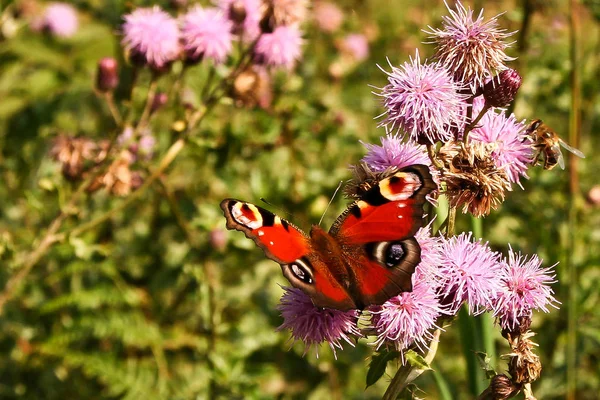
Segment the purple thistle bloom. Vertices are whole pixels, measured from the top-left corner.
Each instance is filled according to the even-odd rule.
[[[299,289],[284,287],[284,293],[277,308],[281,313],[284,321],[278,330],[290,329],[294,340],[301,340],[306,344],[305,353],[314,345],[318,345],[326,341],[335,354],[336,349],[342,349],[342,340],[353,346],[355,345],[351,340],[352,335],[360,338],[361,334],[357,325],[359,312],[355,310],[345,311],[316,307],[308,295]]]
[[[225,16],[235,24],[235,33],[241,35],[244,41],[248,42],[256,39],[260,34],[260,25],[262,5],[261,0],[217,0],[216,2],[219,8],[224,12]]]
[[[182,37],[187,59],[191,61],[197,61],[204,57],[212,59],[218,64],[223,63],[226,59],[232,48],[232,35],[233,23],[225,17],[220,9],[204,9],[199,6],[194,6],[187,14],[183,16],[182,27]]]
[[[445,272],[441,267],[443,260],[441,250],[442,238],[439,236],[431,236],[431,224],[421,228],[416,232],[415,237],[421,248],[421,261],[417,266],[412,278],[413,285],[422,282],[434,289],[441,287],[445,283],[446,279]]]
[[[457,0],[455,12],[446,3],[450,16],[442,17],[443,29],[436,29],[429,27],[430,31],[426,31],[437,45],[436,58],[453,73],[456,80],[470,86],[473,91],[484,85],[487,79],[493,76],[495,72],[499,72],[507,68],[504,63],[514,59],[506,55],[505,49],[510,45],[502,41],[513,34],[498,28],[498,21],[496,16],[484,22],[483,9],[474,20],[474,12],[468,7],[466,8]]]
[[[367,154],[361,161],[367,163],[372,170],[377,172],[381,172],[391,167],[395,167],[399,169],[416,164],[423,164],[431,167],[431,162],[423,146],[415,144],[414,142],[405,143],[396,135],[392,135],[388,134],[380,138],[382,146],[361,142],[367,149]]]
[[[271,33],[261,35],[255,47],[255,59],[259,62],[270,66],[279,67],[283,67],[289,70],[293,68],[296,62],[300,59],[302,41],[301,33],[297,26],[292,25],[290,26],[279,26]]]
[[[421,64],[418,51],[415,58],[405,63],[399,68],[393,67],[391,72],[387,72],[389,84],[382,89],[380,94],[384,99],[386,119],[379,125],[387,126],[392,130],[401,129],[408,133],[411,139],[422,144],[432,144],[438,141],[446,142],[452,138],[451,128],[464,123],[463,111],[465,95],[459,94],[460,87],[452,78],[449,72],[438,63],[430,64]]]
[[[178,25],[176,20],[158,6],[150,8],[140,8],[127,15],[124,16],[123,32],[124,36],[122,42],[123,46],[130,52],[130,58],[135,61],[140,62],[156,70],[161,70],[179,57],[181,49],[180,44],[180,34]]]
[[[471,232],[442,240],[441,251],[443,258],[441,268],[447,279],[440,293],[444,299],[442,303],[449,304],[449,315],[456,314],[464,301],[468,303],[470,313],[478,314],[491,308],[493,302],[502,288],[502,281],[505,277],[506,273],[500,261],[500,255],[492,251],[487,244],[480,241],[471,242]]]
[[[340,47],[343,52],[352,58],[353,61],[359,62],[363,61],[368,58],[369,54],[369,44],[366,36],[362,34],[355,33],[353,34],[349,34],[342,39],[340,43]]]
[[[436,295],[435,290],[424,282],[418,282],[413,287],[412,292],[405,292],[392,298],[380,306],[369,307],[372,315],[371,323],[377,333],[376,347],[378,348],[385,343],[391,343],[400,351],[406,349],[414,343],[421,349],[427,347],[427,340],[432,338],[431,329],[436,327],[435,321],[443,312],[442,308]]]
[[[502,265],[506,272],[502,282],[501,289],[494,305],[494,315],[498,317],[500,325],[506,329],[514,328],[521,317],[531,317],[533,309],[539,309],[549,313],[548,305],[557,308],[558,301],[554,298],[551,284],[556,282],[552,267],[541,268],[542,261],[535,254],[529,257],[523,256],[509,248],[508,258],[503,260]]]
[[[43,30],[57,37],[66,38],[73,36],[78,29],[79,25],[76,9],[71,5],[66,3],[58,2],[47,6],[41,19],[34,23],[34,29],[39,30]]]
[[[527,169],[532,160],[533,155],[532,144],[528,136],[524,134],[526,126],[523,122],[517,122],[516,118],[513,113],[507,118],[504,111],[498,113],[493,110],[489,110],[483,117],[475,128],[469,133],[469,139],[481,142],[494,144],[495,148],[492,152],[492,157],[495,161],[497,167],[506,171],[509,181],[520,185],[519,179],[521,176],[527,178]],[[474,114],[479,112],[483,105],[483,99],[480,97],[476,99],[474,106]]]

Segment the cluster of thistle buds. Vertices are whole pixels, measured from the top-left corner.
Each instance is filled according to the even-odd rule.
[[[457,2],[455,9],[448,8],[450,15],[442,18],[442,29],[429,28],[428,33],[436,48],[432,61],[422,60],[418,52],[407,62],[386,72],[389,83],[378,91],[385,109],[380,124],[387,130],[380,145],[366,144],[368,152],[355,171],[356,178],[346,189],[346,194],[354,198],[391,172],[415,164],[427,165],[439,189],[429,200],[435,204],[437,196],[444,195],[452,208],[460,209],[477,217],[485,216],[501,205],[507,193],[527,175],[527,170],[534,162],[534,150],[531,138],[527,136],[525,123],[503,109],[513,101],[521,85],[521,76],[505,64],[513,59],[504,52],[510,45],[504,41],[512,34],[499,28],[497,16],[486,21],[482,13],[475,15],[471,9]],[[415,237],[421,248],[421,261],[412,277],[413,290],[396,296],[379,306],[345,312],[314,307],[307,296],[297,289],[286,289],[279,306],[284,320],[282,328],[291,329],[293,338],[304,342],[308,347],[324,342],[334,349],[341,349],[343,341],[352,344],[352,339],[376,334],[375,347],[391,347],[403,354],[410,350],[426,354],[443,323],[455,317],[461,307],[466,306],[470,314],[493,313],[511,348],[508,375],[498,373],[491,381],[487,393],[493,399],[505,399],[521,391],[533,399],[530,384],[540,376],[541,363],[533,351],[535,345],[530,339],[533,334],[529,330],[534,309],[549,312],[549,307],[558,307],[550,285],[555,282],[552,267],[542,268],[542,261],[536,255],[524,256],[509,248],[507,255],[492,251],[487,243],[473,239],[471,233],[454,234],[449,225],[445,236],[434,234],[430,225],[420,229]],[[360,329],[356,322],[364,318]]]

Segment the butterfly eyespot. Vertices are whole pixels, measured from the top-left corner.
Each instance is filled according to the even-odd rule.
[[[387,268],[392,268],[398,265],[406,256],[406,251],[402,242],[378,242],[376,243],[371,243],[369,247],[367,248],[371,258]]]
[[[300,259],[289,265],[292,273],[296,278],[303,282],[307,284],[312,284],[313,282],[312,274],[308,265],[308,263]]]

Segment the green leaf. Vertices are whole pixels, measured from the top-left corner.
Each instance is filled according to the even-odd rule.
[[[404,355],[404,357],[409,364],[414,367],[418,369],[425,370],[431,370],[429,363],[425,360],[426,359],[414,351],[412,350],[408,350]]]
[[[384,351],[372,356],[371,363],[370,363],[366,378],[366,388],[376,383],[381,377],[384,373],[386,369],[388,362],[392,360],[400,357],[400,352],[396,351],[392,351],[382,350]]]

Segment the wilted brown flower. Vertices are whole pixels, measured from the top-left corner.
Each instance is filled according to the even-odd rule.
[[[251,107],[258,106],[265,109],[269,108],[271,104],[273,95],[270,76],[265,69],[257,66],[251,66],[239,74],[234,81],[232,89],[232,95],[238,105],[242,106]]]
[[[509,363],[509,372],[513,378],[513,381],[518,384],[527,384],[533,382],[538,379],[541,374],[542,366],[538,356],[532,350],[538,345],[529,339],[536,334],[530,331],[522,335],[519,335],[514,338],[512,336],[508,339],[512,352],[509,356],[511,357]]]
[[[282,25],[289,25],[303,22],[306,17],[308,4],[307,0],[269,0],[265,2],[272,11],[272,14],[274,21],[277,26]]]
[[[510,191],[511,187],[507,173],[497,167],[492,155],[495,144],[480,143],[472,142],[467,145],[461,142],[448,142],[440,149],[439,156],[445,166],[442,179],[446,182],[446,193],[452,206],[457,207],[463,206],[463,213],[469,212],[476,217],[486,216],[493,209],[497,208],[504,200],[506,191]]]
[[[52,147],[50,151],[51,155],[54,159],[62,164],[62,172],[65,177],[71,179],[77,179],[81,177],[85,167],[85,161],[95,161],[98,156],[98,145],[89,138],[79,137],[60,136],[55,139]]]
[[[510,398],[516,394],[520,390],[519,386],[512,382],[510,378],[504,374],[500,374],[492,377],[490,384],[490,388],[492,399],[497,400],[505,400]]]
[[[130,165],[134,160],[134,155],[127,150],[123,150],[119,155],[119,157],[114,160],[104,175],[100,176],[88,187],[88,191],[93,192],[103,187],[104,187],[111,193],[118,196],[127,196],[132,190],[141,185],[141,177],[138,173],[131,170]]]

